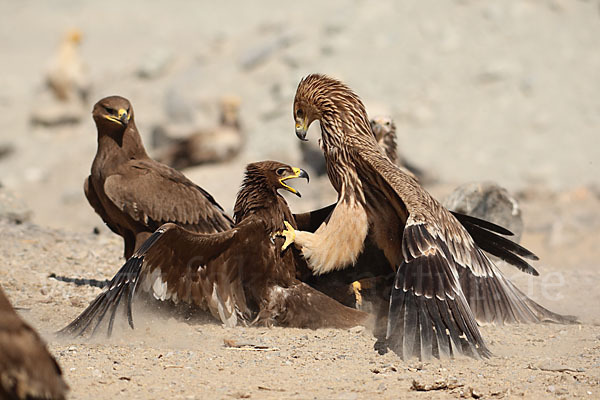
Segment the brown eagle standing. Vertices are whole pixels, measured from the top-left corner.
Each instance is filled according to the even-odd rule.
[[[128,259],[141,244],[162,224],[172,222],[195,232],[212,233],[223,231],[232,228],[233,222],[209,193],[192,182],[179,172],[150,158],[144,148],[134,120],[133,108],[127,99],[117,96],[110,96],[102,99],[94,105],[92,114],[98,131],[98,149],[91,168],[91,174],[85,181],[84,190],[89,203],[112,231],[124,238],[124,256]]]
[[[304,140],[309,126],[314,120],[320,120],[323,149],[330,181],[338,193],[338,201],[330,216],[314,233],[294,230],[292,226],[282,233],[286,238],[285,249],[292,241],[299,248],[315,275],[346,268],[354,264],[363,251],[366,239],[381,251],[395,275],[389,306],[386,344],[403,358],[418,357],[423,359],[461,354],[485,358],[491,354],[481,336],[476,322],[528,322],[549,320],[569,323],[571,319],[552,313],[531,300],[511,284],[483,252],[487,251],[500,257],[528,272],[536,274],[535,270],[518,256],[536,259],[533,254],[514,243],[495,234],[508,232],[500,227],[471,217],[451,213],[442,206],[412,178],[391,162],[379,147],[371,130],[364,106],[358,96],[343,83],[323,75],[313,74],[303,79],[298,86],[293,107],[297,138]]]
[[[63,381],[61,369],[46,347],[39,335],[27,324],[16,313],[0,287],[0,399],[64,399],[68,390],[68,385]]]
[[[364,323],[366,313],[346,307],[297,279],[296,273],[298,258],[293,249],[280,250],[284,240],[271,234],[284,228],[284,221],[295,221],[284,198],[277,192],[281,188],[300,196],[299,192],[286,183],[290,178],[308,178],[306,171],[273,161],[248,164],[242,186],[238,194],[234,210],[235,225],[233,229],[213,234],[202,234],[191,232],[173,224],[164,224],[146,241],[124,265],[112,280],[105,291],[98,296],[83,313],[64,329],[63,333],[79,335],[96,332],[105,316],[109,315],[108,334],[112,332],[115,315],[120,304],[124,302],[130,326],[133,327],[131,303],[135,292],[139,290],[153,294],[156,299],[189,303],[208,311],[227,326],[243,323],[309,328],[332,327],[347,328]]]

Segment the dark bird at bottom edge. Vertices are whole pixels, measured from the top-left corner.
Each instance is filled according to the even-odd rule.
[[[28,399],[65,399],[68,387],[63,379],[61,370],[55,359],[48,351],[38,333],[22,320],[12,307],[8,299],[0,286],[0,399],[13,399],[17,400]]]

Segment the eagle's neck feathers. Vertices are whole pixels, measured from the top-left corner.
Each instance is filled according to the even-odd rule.
[[[112,162],[117,164],[132,159],[140,159],[149,158],[145,150],[140,136],[133,120],[130,120],[128,126],[122,131],[115,129],[99,129],[97,153],[95,158],[103,162]]]
[[[237,196],[234,208],[234,220],[236,224],[251,216],[254,216],[265,222],[267,232],[273,232],[281,230],[284,226],[283,221],[292,219],[291,213],[285,200],[269,182],[265,176],[259,173],[255,173],[251,171],[247,171],[246,175],[241,188]]]

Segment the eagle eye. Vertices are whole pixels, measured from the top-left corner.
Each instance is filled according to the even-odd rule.
[[[279,168],[276,170],[276,174],[279,176],[281,176],[286,172],[286,168]]]
[[[116,114],[116,110],[106,106],[104,107],[107,112],[112,115]]]
[[[297,118],[301,118],[300,119],[304,118],[304,113],[302,109],[298,109],[296,112],[296,113]]]

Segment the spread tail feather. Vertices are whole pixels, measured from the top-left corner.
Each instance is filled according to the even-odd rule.
[[[134,326],[132,311],[132,303],[135,292],[142,268],[143,258],[137,256],[142,253],[153,243],[152,236],[144,244],[123,266],[113,278],[103,292],[94,299],[90,305],[74,320],[68,325],[59,331],[59,334],[71,336],[83,336],[88,334],[93,337],[108,313],[109,313],[109,321],[107,331],[107,336],[111,336],[117,311],[123,300],[126,302],[125,305],[129,325],[133,330]]]
[[[402,358],[407,359],[415,357],[421,360],[427,360],[433,358],[452,358],[458,354],[462,354],[477,358],[489,358],[491,354],[483,340],[475,321],[464,298],[460,295],[440,297],[436,295],[431,296],[419,294],[411,288],[404,289],[404,284],[407,279],[405,275],[405,268],[400,268],[397,274],[395,286],[392,291],[388,316],[388,324],[385,344]]]

